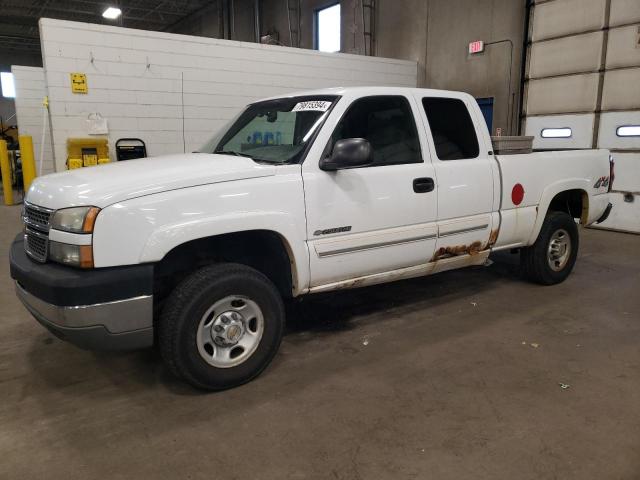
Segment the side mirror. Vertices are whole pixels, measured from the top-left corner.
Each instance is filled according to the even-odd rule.
[[[373,150],[370,143],[366,139],[360,138],[339,139],[335,144],[331,156],[320,161],[319,165],[321,170],[328,171],[333,171],[358,167],[368,165],[373,162]]]

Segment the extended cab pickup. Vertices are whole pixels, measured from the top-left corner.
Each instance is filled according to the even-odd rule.
[[[260,373],[275,355],[284,330],[284,300],[307,294],[375,284],[484,263],[493,250],[519,249],[524,275],[545,286],[563,281],[573,269],[578,249],[578,226],[605,220],[611,208],[608,196],[614,169],[608,150],[591,150],[494,155],[491,139],[476,100],[464,93],[408,88],[363,87],[317,90],[252,103],[196,153],[144,159],[47,175],[34,181],[26,196],[23,214],[24,230],[13,243],[10,254],[11,272],[20,299],[37,320],[58,336],[86,348],[141,348],[157,343],[168,369],[193,385],[205,389],[222,389],[248,381]]]

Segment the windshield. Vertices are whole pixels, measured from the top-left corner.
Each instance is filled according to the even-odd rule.
[[[206,143],[199,151],[203,153],[219,153],[250,157],[258,162],[279,163],[294,163],[299,160],[308,144],[338,98],[337,96],[320,96],[316,95],[284,98],[260,102],[249,105],[239,116]]]

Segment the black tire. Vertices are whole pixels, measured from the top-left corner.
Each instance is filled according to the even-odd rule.
[[[575,264],[579,246],[579,239],[578,228],[573,218],[566,212],[551,211],[547,214],[538,237],[533,245],[521,250],[521,268],[525,277],[534,282],[544,285],[553,285],[563,282],[570,274]],[[556,269],[552,268],[550,263],[554,263],[549,259],[548,252],[554,234],[563,231],[568,233],[571,250],[565,262],[555,262]]]
[[[245,265],[226,263],[207,266],[193,273],[175,288],[167,300],[158,323],[158,337],[160,353],[167,368],[175,375],[197,388],[208,390],[221,390],[234,387],[250,381],[261,373],[268,365],[278,350],[284,330],[285,316],[282,298],[273,283],[261,273]],[[257,304],[264,318],[262,335],[256,348],[244,362],[227,368],[219,368],[211,365],[201,356],[196,338],[203,316],[216,301],[235,295],[246,297]]]

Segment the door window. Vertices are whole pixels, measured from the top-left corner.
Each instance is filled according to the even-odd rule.
[[[359,99],[353,102],[340,121],[333,134],[327,149],[328,154],[337,140],[352,138],[363,138],[369,141],[373,149],[373,163],[367,166],[378,166],[417,163],[422,162],[421,150],[413,114],[408,100],[402,96],[372,96]]]
[[[440,160],[455,160],[476,158],[479,153],[479,146],[475,129],[467,108],[463,101],[459,99],[436,97],[423,98],[422,101],[432,134],[435,146],[436,154]]]

